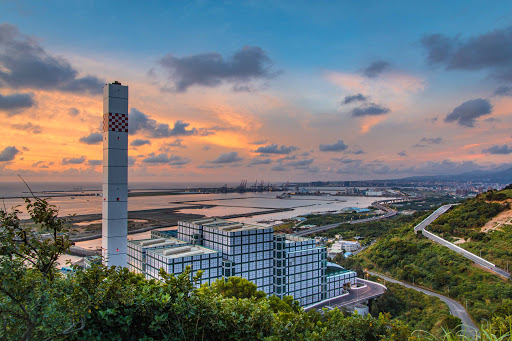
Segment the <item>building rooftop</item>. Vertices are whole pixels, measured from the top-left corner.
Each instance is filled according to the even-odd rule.
[[[131,243],[135,245],[138,245],[144,248],[154,248],[170,246],[178,245],[183,244],[187,244],[187,242],[183,241],[180,240],[175,238],[170,237],[168,238],[159,238],[136,240],[132,240],[128,242]]]
[[[297,236],[286,234],[285,233],[286,241],[284,242],[289,243],[300,242],[312,240],[311,238]]]
[[[235,222],[218,218],[210,218],[208,219],[199,220],[195,221],[192,221],[193,224],[200,225],[204,227],[215,228],[220,230],[232,232],[245,231],[259,229],[269,229],[269,227],[262,226],[243,223],[239,222]]]
[[[167,247],[158,249],[150,250],[154,253],[162,255],[168,258],[180,258],[185,257],[205,254],[212,253],[217,253],[219,252],[211,249],[196,245],[188,245],[184,246],[172,247]]]

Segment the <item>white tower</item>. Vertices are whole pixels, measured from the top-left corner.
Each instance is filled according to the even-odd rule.
[[[111,84],[106,84],[103,90],[104,97],[103,104],[103,181],[102,234],[102,252],[104,265],[127,267],[127,190],[128,148],[128,86],[122,86],[118,81]]]

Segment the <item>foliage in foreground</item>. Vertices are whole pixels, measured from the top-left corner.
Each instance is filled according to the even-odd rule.
[[[389,315],[381,314],[377,317],[345,316],[338,310],[325,311],[323,315],[315,311],[305,312],[290,296],[282,300],[276,297],[267,298],[246,280],[235,278],[216,282],[212,286],[197,288],[198,278],[190,278],[190,269],[176,277],[162,272],[163,281],[148,280],[125,269],[97,265],[85,271],[77,270],[72,276],[64,277],[56,269],[56,259],[69,248],[69,241],[64,233],[65,221],[57,217],[57,211],[43,200],[35,199],[35,203],[27,200],[27,210],[40,228],[51,233],[49,238],[41,239],[19,221],[16,210],[12,213],[0,212],[0,339],[5,340],[180,340],[349,340],[415,340],[424,337],[411,335],[407,327],[400,322],[390,320]],[[502,318],[493,330],[509,336],[510,324]]]

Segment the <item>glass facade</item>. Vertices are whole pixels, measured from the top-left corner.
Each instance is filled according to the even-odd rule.
[[[348,286],[355,283],[356,273],[339,267],[334,268],[326,263],[326,247],[317,247],[312,239],[282,234],[274,235],[273,228],[245,224],[214,218],[188,222],[179,222],[177,234],[177,238],[166,237],[170,234],[152,233],[154,239],[128,242],[129,267],[133,271],[144,274],[148,278],[161,279],[159,273],[161,268],[168,273],[181,274],[187,265],[191,266],[193,275],[202,270],[201,283],[210,283],[224,277],[237,276],[245,278],[256,284],[259,290],[281,297],[288,295],[293,296],[304,307],[329,298],[340,296]]]

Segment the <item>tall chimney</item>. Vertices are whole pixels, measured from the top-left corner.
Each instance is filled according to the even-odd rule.
[[[103,180],[102,233],[102,251],[103,263],[108,266],[116,266],[127,267],[127,183],[128,177],[127,173],[128,165],[128,87],[116,81],[111,84],[106,84],[103,90],[104,97],[103,104]]]

